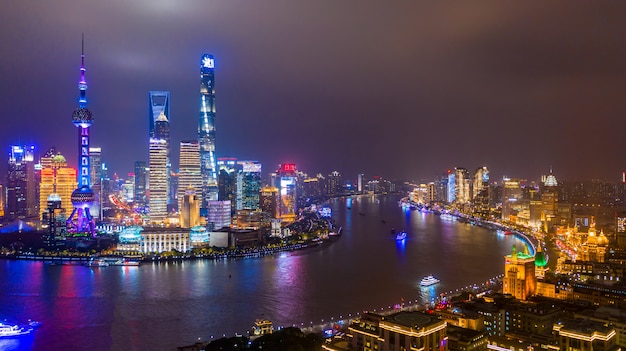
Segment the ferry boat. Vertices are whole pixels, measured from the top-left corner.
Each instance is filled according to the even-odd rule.
[[[405,239],[406,239],[407,235],[407,233],[403,231],[397,234],[396,235],[396,239],[397,241],[401,241]]]
[[[34,328],[27,326],[20,326],[11,324],[4,322],[0,322],[0,338],[16,337],[28,334],[32,332]]]
[[[441,281],[433,276],[433,275],[429,275],[425,277],[420,281],[420,286],[425,286],[423,287],[430,286],[436,284],[440,282]]]
[[[106,267],[110,264],[102,259],[93,259],[93,258],[84,264],[86,265],[84,266],[93,267]]]

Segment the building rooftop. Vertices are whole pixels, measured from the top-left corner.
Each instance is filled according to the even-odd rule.
[[[414,311],[401,311],[387,316],[383,316],[382,321],[393,323],[403,326],[411,328],[422,328],[439,323],[442,321],[435,316],[427,314],[422,312]]]

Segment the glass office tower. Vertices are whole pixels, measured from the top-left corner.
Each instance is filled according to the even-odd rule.
[[[198,133],[198,140],[200,148],[201,171],[202,177],[201,208],[206,209],[209,202],[218,198],[216,161],[215,154],[215,110],[214,59],[213,55],[203,54],[200,61],[200,71],[201,75],[200,88],[200,109]]]

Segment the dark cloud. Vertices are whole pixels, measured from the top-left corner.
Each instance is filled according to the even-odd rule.
[[[172,95],[172,130],[174,143],[197,135],[199,56],[206,51],[217,56],[217,155],[260,160],[268,172],[281,162],[293,161],[309,174],[337,169],[349,176],[360,172],[391,177],[428,178],[455,165],[473,169],[486,164],[494,174],[536,179],[551,166],[562,179],[594,178],[616,179],[625,167],[625,137],[626,45],[625,3],[616,1],[584,2],[424,2],[290,1],[99,1],[39,0],[4,4],[0,16],[0,107],[0,147],[7,148],[10,143],[36,143],[43,150],[55,144],[71,161],[75,158],[74,129],[69,119],[76,104],[81,32],[85,32],[89,107],[94,113],[93,144],[102,146],[104,160],[119,174],[131,171],[134,160],[147,160],[147,91],[170,90]]]

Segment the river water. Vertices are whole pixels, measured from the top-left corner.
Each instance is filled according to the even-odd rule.
[[[329,203],[337,224],[343,226],[342,236],[328,246],[260,258],[213,261],[207,260],[146,264],[136,267],[53,266],[39,262],[0,260],[0,320],[24,324],[29,318],[43,323],[32,335],[13,339],[0,339],[0,350],[176,350],[176,347],[239,333],[246,334],[256,319],[269,319],[277,326],[307,326],[354,316],[364,310],[385,309],[402,301],[426,300],[435,294],[482,282],[503,273],[503,256],[510,253],[513,244],[522,245],[514,236],[497,235],[495,231],[441,218],[437,215],[404,210],[398,206],[398,196],[363,196],[333,200]],[[419,280],[430,273],[442,281],[427,292],[419,288]],[[405,242],[397,242],[390,232],[392,228],[408,231]]]

